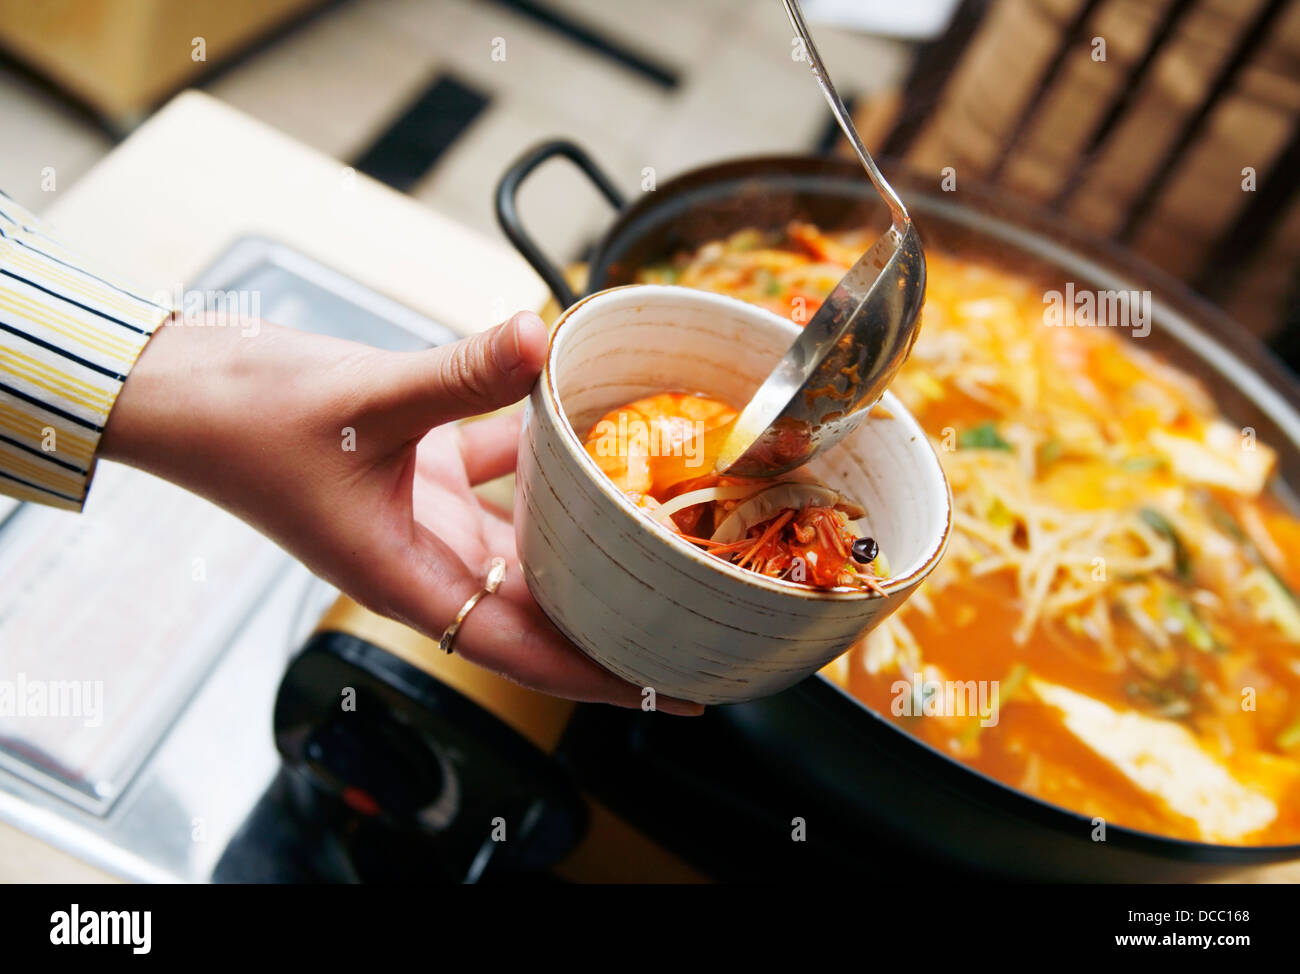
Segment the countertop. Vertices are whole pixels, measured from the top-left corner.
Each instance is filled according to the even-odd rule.
[[[149,291],[173,291],[197,274],[236,237],[253,233],[276,239],[465,334],[489,327],[516,309],[541,307],[548,295],[544,284],[504,242],[494,241],[202,94],[191,90],[175,98],[73,186],[43,216],[63,242],[116,267]]]

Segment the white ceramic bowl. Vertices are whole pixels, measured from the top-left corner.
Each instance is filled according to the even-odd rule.
[[[947,544],[951,511],[950,489],[928,440],[912,416],[888,393],[881,403],[890,418],[869,417],[848,437],[809,464],[818,479],[852,497],[868,511],[858,526],[879,542],[892,576],[882,584],[886,594],[817,590],[750,572],[701,551],[639,511],[606,477],[583,448],[583,438],[605,413],[638,398],[663,391],[701,392],[742,407],[799,332],[792,322],[733,298],[685,288],[646,285],[615,288],[585,298],[564,312],[552,335],[546,366],[526,408],[517,474],[516,529],[519,554],[531,592],[552,621],[591,659],[635,684],[670,696],[708,704],[739,702],[779,692],[815,672],[899,607],[939,561]]]

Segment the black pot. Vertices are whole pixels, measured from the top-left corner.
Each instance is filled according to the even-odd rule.
[[[983,872],[1014,878],[1104,881],[1186,881],[1216,877],[1253,866],[1300,858],[1300,845],[1242,847],[1178,840],[1106,823],[1103,834],[1094,820],[1016,790],[962,764],[907,733],[819,675],[783,693],[761,701],[716,709],[740,746],[752,749],[774,773],[879,836],[892,836]],[[1254,430],[1279,452],[1280,489],[1287,495],[1300,481],[1300,385],[1255,339],[1177,281],[1120,248],[1085,235],[1056,219],[977,187],[937,193],[938,181],[886,166],[891,182],[904,198],[927,248],[992,257],[1055,288],[1070,280],[1080,289],[1135,289],[1152,291],[1152,328],[1142,346],[1203,380],[1227,417]],[[622,195],[579,146],[558,140],[538,146],[511,165],[497,188],[497,216],[506,235],[547,283],[563,308],[576,299],[558,266],[547,259],[523,227],[514,202],[521,182],[540,164],[558,156],[582,169],[620,213],[589,257],[589,291],[633,282],[641,267],[747,227],[780,228],[793,218],[830,228],[888,225],[886,210],[856,162],[804,157],[769,157],[726,162],[687,172],[625,207]]]

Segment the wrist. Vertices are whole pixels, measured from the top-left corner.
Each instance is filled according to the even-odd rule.
[[[221,375],[228,371],[240,335],[236,330],[201,326],[205,320],[195,321],[176,314],[161,325],[145,346],[116,398],[100,441],[98,456],[139,467],[175,480],[168,466],[193,448],[200,448],[204,433],[212,428],[209,403],[222,385]]]
[[[338,429],[353,424],[363,444],[383,444],[388,415],[382,408],[386,386],[375,373],[376,349],[259,322],[256,328],[233,328],[217,316],[199,318],[176,316],[151,339],[127,379],[110,414],[98,455],[137,467],[201,495],[259,524],[271,517],[288,489],[310,486],[314,480],[342,475],[337,463],[353,464],[365,453],[340,453]]]

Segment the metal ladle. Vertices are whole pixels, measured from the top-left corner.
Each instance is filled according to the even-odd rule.
[[[834,115],[891,212],[892,225],[844,276],[743,410],[724,443],[716,466],[719,472],[741,476],[770,477],[794,469],[851,432],[884,391],[906,359],[916,336],[925,287],[926,267],[920,240],[904,205],[878,169],[858,135],[846,107],[834,89],[796,0],[782,0],[793,26],[802,39],[815,76]]]

